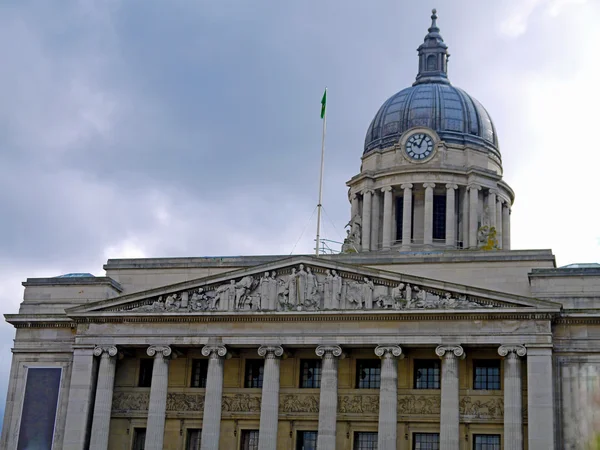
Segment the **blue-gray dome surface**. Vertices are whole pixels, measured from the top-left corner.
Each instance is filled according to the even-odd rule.
[[[402,134],[407,130],[413,127],[427,127],[436,131],[442,140],[449,142],[461,144],[479,144],[493,151],[499,156],[497,135],[491,118],[481,103],[462,90],[449,84],[441,83],[426,83],[415,85],[402,90],[391,97],[382,105],[369,127],[366,135],[364,152],[366,153],[376,148],[383,148],[396,143]]]

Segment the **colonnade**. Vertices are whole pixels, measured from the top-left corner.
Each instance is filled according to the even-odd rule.
[[[418,185],[411,183],[407,183],[397,186],[385,186],[377,189],[369,188],[351,196],[351,217],[361,217],[361,241],[358,250],[365,251],[383,250],[389,249],[397,242],[401,242],[401,251],[409,251],[416,246],[412,235],[413,205],[413,194]],[[480,193],[484,188],[475,184],[463,186],[452,183],[444,184],[446,201],[445,234],[445,247],[449,249],[457,248],[459,234],[462,235],[462,248],[477,248],[479,225],[481,219],[480,206]],[[500,196],[495,189],[485,188],[487,198],[484,208],[488,211],[490,227],[496,228],[499,249],[510,250],[510,206],[508,201]],[[435,183],[427,182],[420,184],[424,192],[423,219],[423,247],[428,248],[433,247],[433,208]],[[394,208],[395,191],[403,198],[402,217],[397,219],[393,214]],[[402,220],[402,235],[394,237],[396,220]],[[459,213],[463,216],[462,229],[457,228],[457,217]],[[461,211],[456,211],[456,199],[458,194],[462,194],[459,198],[461,207]]]
[[[553,429],[552,405],[548,408],[548,400],[539,394],[552,388],[551,363],[551,350],[535,349],[531,365],[528,357],[528,376],[529,448],[553,448],[553,437],[544,430]],[[438,345],[434,352],[441,360],[441,390],[440,441],[442,450],[459,450],[459,359],[466,357],[462,345]],[[502,345],[497,350],[504,360],[504,450],[523,450],[523,423],[521,359],[528,353],[523,345]],[[397,410],[398,360],[404,356],[401,347],[394,343],[375,346],[374,352],[381,360],[380,396],[378,430],[378,450],[395,450],[397,441]],[[319,345],[314,351],[322,360],[318,432],[318,450],[335,450],[338,401],[338,360],[345,357],[342,348],[337,345]],[[206,384],[202,434],[202,450],[218,450],[220,437],[224,366],[228,350],[225,345],[207,345],[202,348],[202,354],[209,358]],[[279,367],[285,349],[280,345],[266,345],[258,348],[258,355],[265,359],[260,415],[259,450],[276,450],[279,409]],[[147,423],[145,449],[150,450],[163,450],[168,380],[168,363],[174,352],[169,345],[152,345],[147,348],[147,354],[154,358]],[[90,450],[107,450],[110,427],[111,405],[115,373],[116,346],[97,346],[92,354],[100,358],[95,396],[90,445]]]

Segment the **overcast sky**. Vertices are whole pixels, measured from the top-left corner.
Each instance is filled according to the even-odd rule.
[[[324,237],[339,241],[350,215],[345,182],[359,171],[365,132],[378,107],[391,95],[414,82],[417,66],[416,50],[427,31],[431,7],[437,7],[441,33],[450,50],[449,79],[483,103],[494,120],[499,136],[506,180],[516,192],[511,225],[513,249],[553,248],[558,265],[580,262],[600,262],[600,233],[598,205],[600,92],[597,81],[600,70],[597,48],[600,37],[600,2],[593,0],[439,0],[435,3],[403,0],[305,0],[300,2],[229,0],[166,1],[136,0],[43,1],[3,0],[0,4],[0,299],[3,313],[15,313],[22,298],[22,281],[29,277],[53,276],[69,272],[89,272],[101,276],[106,258],[128,257],[311,253],[314,236],[321,134],[320,101],[324,87],[329,86],[324,198]],[[3,409],[14,328],[0,324],[0,404]]]

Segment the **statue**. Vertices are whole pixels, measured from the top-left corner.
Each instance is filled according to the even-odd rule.
[[[289,274],[287,278],[286,288],[287,292],[287,306],[292,307],[296,305],[298,297],[297,292],[297,278],[296,269],[292,267],[290,275]]]
[[[364,283],[362,284],[363,302],[363,307],[366,309],[373,309],[373,299],[374,283],[368,278],[364,276]]]
[[[247,276],[242,278],[239,282],[235,284],[235,302],[237,309],[246,309],[246,302],[248,299],[248,295],[254,286],[255,279],[251,276]]]
[[[190,301],[190,308],[193,310],[204,310],[209,309],[208,298],[203,288],[201,287],[192,293]]]
[[[332,270],[331,275],[332,275],[331,282],[331,303],[332,309],[341,309],[342,285],[342,279],[335,270]]]
[[[392,288],[391,295],[391,303],[393,304],[389,305],[395,309],[400,309],[404,299],[404,292],[405,286],[402,282],[396,286]]]
[[[357,252],[360,247],[361,241],[362,224],[362,220],[359,214],[355,214],[344,228],[347,228],[347,236],[344,241],[342,248],[342,252],[346,253]]]
[[[303,264],[299,264],[299,270],[297,274],[297,282],[298,304],[302,306],[305,302],[306,297],[307,279],[307,273],[304,268]]]
[[[316,275],[312,273],[311,268],[307,266],[307,272],[306,301],[312,304],[319,303],[318,294],[318,281]]]
[[[224,284],[218,287],[216,290],[211,309],[216,310],[227,311],[235,308],[234,302],[236,293],[235,280],[231,280],[229,284]]]

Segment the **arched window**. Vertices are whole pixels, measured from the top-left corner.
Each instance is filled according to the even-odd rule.
[[[437,68],[436,55],[432,55],[434,54],[427,56],[427,71],[435,71]]]

